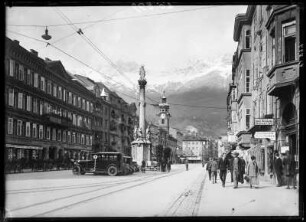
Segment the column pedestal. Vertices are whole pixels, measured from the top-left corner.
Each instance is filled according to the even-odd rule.
[[[141,165],[143,160],[146,161],[146,162],[151,160],[150,153],[150,142],[145,140],[141,140],[137,139],[137,140],[132,142],[132,155],[133,161],[136,161],[138,165]]]

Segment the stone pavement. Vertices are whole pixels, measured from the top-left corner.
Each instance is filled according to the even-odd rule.
[[[260,180],[259,188],[250,189],[249,184],[245,182],[243,184],[239,183],[237,189],[233,189],[233,184],[230,180],[230,173],[228,173],[226,183],[224,189],[218,174],[217,180],[217,184],[212,184],[209,180],[208,175],[207,175],[197,217],[198,216],[299,216],[299,200],[298,189],[288,189],[284,186],[280,187],[276,187],[269,181]]]

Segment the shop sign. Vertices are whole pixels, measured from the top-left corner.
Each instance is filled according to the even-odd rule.
[[[255,119],[255,125],[273,125],[274,124],[274,120],[272,119]]]
[[[275,140],[275,132],[271,131],[267,131],[269,132],[255,132],[254,137],[255,138],[263,138],[261,139],[266,138],[271,140]]]
[[[289,146],[281,146],[281,153],[286,153],[286,151],[289,151]]]
[[[250,140],[251,145],[252,144],[256,144],[260,143],[260,140],[256,138],[253,138],[253,136]]]

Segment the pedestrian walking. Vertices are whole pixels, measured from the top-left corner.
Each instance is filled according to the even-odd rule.
[[[282,164],[282,160],[280,158],[278,153],[275,153],[274,168],[274,174],[276,175],[277,179],[277,187],[280,187],[282,184],[282,178],[281,180],[283,167]]]
[[[239,158],[240,162],[240,167],[239,178],[239,182],[243,184],[244,182],[244,177],[246,164],[244,159],[242,158],[244,157],[241,157]]]
[[[206,170],[208,173],[209,177],[209,181],[211,181],[211,169],[212,161],[213,161],[211,157],[210,156],[208,163],[207,161]]]
[[[171,168],[171,161],[169,159],[167,162],[167,172],[170,172]]]
[[[211,167],[212,181],[213,185],[215,183],[217,183],[217,174],[218,166],[217,159],[215,158],[210,158],[211,160]]]
[[[222,186],[225,187],[225,186],[227,171],[229,167],[229,163],[227,158],[226,157],[226,153],[223,153],[221,158],[219,159],[218,163],[218,167],[220,178],[222,182]]]
[[[233,183],[233,162],[234,158],[230,158],[229,161],[229,169],[231,176],[231,183]]]
[[[188,171],[188,159],[186,157],[185,161],[186,171]]]
[[[290,184],[292,184],[292,188],[295,189],[296,189],[296,163],[294,159],[290,153],[288,152],[290,151],[286,151],[286,156],[283,161],[283,164],[285,169],[286,183],[287,185],[286,189],[290,189]]]
[[[251,158],[251,162],[248,164],[247,169],[247,174],[249,178],[250,188],[252,189],[254,186],[256,189],[255,185],[258,186],[259,184],[259,180],[258,176],[259,172],[258,166],[256,161],[256,157],[252,155]]]
[[[144,173],[145,173],[145,171],[146,163],[144,159],[142,162],[141,168],[141,172]]]
[[[235,152],[234,155],[232,167],[233,167],[233,175],[234,187],[233,187],[234,189],[238,188],[239,175],[240,167],[240,161],[238,157],[239,153],[237,152]]]

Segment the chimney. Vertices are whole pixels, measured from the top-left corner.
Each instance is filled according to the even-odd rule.
[[[46,57],[45,56],[45,61],[49,62],[52,61],[52,60]]]
[[[19,41],[17,40],[13,40],[14,43],[18,45],[19,45]]]
[[[36,56],[38,56],[38,52],[32,49],[30,49],[31,53],[32,53]]]

